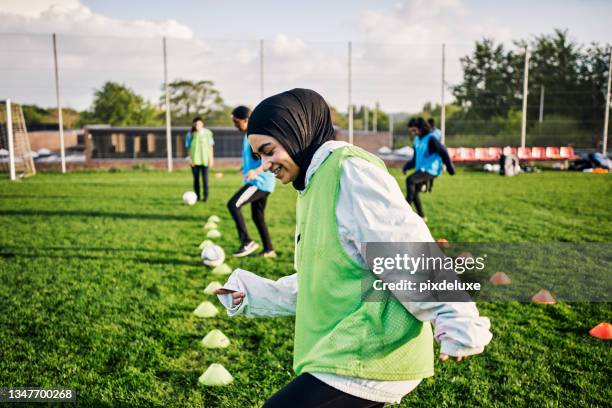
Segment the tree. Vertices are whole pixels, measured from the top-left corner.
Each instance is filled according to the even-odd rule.
[[[474,53],[460,59],[464,73],[463,82],[452,89],[453,93],[459,105],[472,117],[488,120],[495,116],[505,116],[509,109],[520,105],[520,93],[516,92],[521,88],[523,68],[517,68],[517,60],[520,60],[515,53],[505,50],[503,44],[496,45],[493,40],[484,38],[481,42],[476,42]]]
[[[173,123],[182,124],[190,124],[194,116],[201,116],[206,121],[210,119],[217,118],[216,112],[227,110],[219,91],[214,88],[214,82],[207,80],[202,80],[196,82],[182,79],[178,79],[168,84],[171,114]],[[163,107],[165,103],[165,93],[160,98],[160,103]],[[165,89],[162,85],[162,93]]]
[[[142,97],[126,86],[115,82],[108,81],[103,85],[101,89],[95,91],[94,101],[90,110],[82,113],[80,121],[81,125],[97,123],[109,124],[115,126],[140,125],[159,125],[163,123],[160,113],[156,108]]]

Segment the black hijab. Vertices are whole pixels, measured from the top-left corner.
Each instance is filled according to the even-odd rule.
[[[247,135],[254,134],[268,135],[274,138],[283,146],[300,170],[298,176],[293,182],[293,186],[298,190],[304,190],[306,172],[316,150],[327,141],[334,139],[335,133],[333,126],[329,107],[321,95],[309,89],[297,88],[266,98],[253,110],[248,122]]]

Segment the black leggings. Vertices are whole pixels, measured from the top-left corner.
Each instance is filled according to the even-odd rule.
[[[426,172],[418,171],[406,178],[406,192],[407,190],[406,199],[409,204],[415,203],[414,204],[417,212],[419,216],[424,217],[425,215],[419,197],[419,193],[423,184],[425,184],[436,177]]]
[[[241,211],[241,207],[249,203],[251,204],[251,210],[252,218],[259,232],[264,246],[263,250],[266,252],[273,250],[273,249],[265,219],[264,212],[268,197],[270,193],[259,190],[256,186],[248,185],[244,185],[228,202],[227,207],[231,214],[236,224],[240,241],[244,245],[252,240],[248,233],[244,218]]]
[[[208,167],[201,165],[193,165],[192,170],[194,182],[194,190],[199,201],[201,197],[200,192],[199,173],[201,172],[203,184],[203,197],[205,202],[208,197]]]
[[[385,403],[371,401],[347,394],[330,386],[308,373],[300,375],[280,390],[264,403],[263,408],[284,408],[288,407],[295,408],[376,408],[383,407]]]

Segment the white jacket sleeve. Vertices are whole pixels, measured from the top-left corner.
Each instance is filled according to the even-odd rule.
[[[220,301],[225,307],[229,316],[244,315],[248,317],[265,317],[286,316],[295,315],[295,308],[297,296],[297,274],[286,276],[275,281],[261,277],[251,272],[241,269],[236,269],[229,277],[223,288],[228,290],[244,292],[245,296],[240,305],[233,305],[233,300],[231,294],[221,295],[217,295]]]
[[[384,170],[362,159],[352,158],[344,162],[341,175],[340,192],[336,212],[340,236],[347,253],[365,266],[361,243],[366,242],[434,242],[427,226],[406,201],[394,177]],[[441,353],[453,356],[464,356],[481,353],[492,338],[489,319],[480,315],[474,302],[435,303],[431,302],[403,302],[404,307],[419,320],[434,322],[434,337],[441,345]]]

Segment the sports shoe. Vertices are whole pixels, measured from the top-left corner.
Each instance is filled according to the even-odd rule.
[[[242,245],[233,255],[233,256],[238,257],[244,257],[252,253],[259,248],[259,244],[253,241],[251,241],[247,243]]]
[[[274,258],[277,256],[274,250],[269,250],[271,251],[263,251],[258,254],[258,257],[269,258]]]

